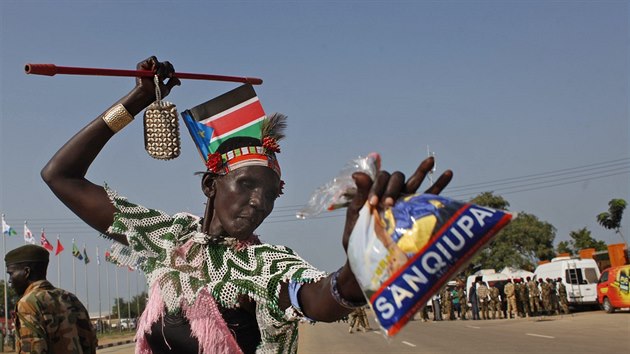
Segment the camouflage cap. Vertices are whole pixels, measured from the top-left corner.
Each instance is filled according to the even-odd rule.
[[[6,265],[8,265],[25,262],[49,262],[49,252],[43,247],[35,245],[29,244],[30,245],[25,245],[12,250],[5,255],[5,261]]]

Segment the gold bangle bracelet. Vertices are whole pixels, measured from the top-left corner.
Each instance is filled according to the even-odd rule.
[[[103,120],[114,133],[116,133],[122,129],[132,121],[133,117],[126,109],[122,104],[117,104],[111,108],[101,116]]]

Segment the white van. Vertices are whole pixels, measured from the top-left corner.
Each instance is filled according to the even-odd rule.
[[[482,281],[488,288],[491,282],[496,287],[499,289],[501,294],[503,294],[503,288],[510,278],[508,275],[501,273],[497,273],[492,269],[485,269],[479,271],[472,275],[467,278],[466,285],[466,291],[469,297],[468,293],[474,281],[480,276]]]
[[[600,276],[599,269],[594,259],[584,259],[568,257],[555,257],[551,262],[539,265],[534,272],[537,279],[542,279],[544,282],[548,278],[555,280],[560,277],[567,290],[567,296],[569,304],[573,306],[588,305],[597,305],[597,283]]]

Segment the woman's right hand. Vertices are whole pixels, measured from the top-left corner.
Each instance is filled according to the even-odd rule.
[[[137,69],[151,71],[158,75],[161,98],[167,97],[173,87],[181,85],[180,80],[176,77],[173,76],[175,72],[173,65],[169,61],[159,62],[155,56],[152,56],[137,64]],[[155,88],[154,77],[142,77],[140,78],[136,78],[136,90],[153,103],[156,99],[156,92]]]

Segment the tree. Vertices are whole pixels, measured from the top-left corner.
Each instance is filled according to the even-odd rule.
[[[600,225],[609,230],[614,230],[618,234],[619,234],[623,241],[627,243],[621,231],[621,222],[624,211],[628,203],[623,199],[612,199],[608,204],[610,209],[606,212],[603,212],[597,215],[597,220]]]
[[[557,249],[557,253],[560,254],[567,253],[571,255],[575,254],[574,253],[573,249],[569,241],[562,241],[558,243]]]
[[[131,302],[126,302],[124,298],[115,299],[114,304],[112,307],[112,313],[115,318],[127,318],[131,313],[131,318],[135,318],[139,316],[144,310],[146,306],[146,300],[149,295],[145,292],[140,293],[142,294],[137,295],[132,298]],[[118,312],[117,301],[119,301],[120,307],[120,315]]]
[[[607,246],[605,242],[600,240],[596,240],[591,236],[591,232],[585,227],[575,231],[571,231],[569,235],[572,239],[569,241],[563,241],[558,244],[557,253],[569,253],[573,255],[577,254],[581,249],[592,248],[598,251],[606,250]]]
[[[509,202],[499,195],[495,195],[491,192],[483,192],[477,196],[472,199],[471,202],[472,203],[479,205],[501,210],[507,210],[510,205]]]
[[[139,317],[145,309],[147,300],[148,299],[148,295],[146,292],[142,292],[141,294],[134,296],[130,304],[131,307],[132,317]]]
[[[607,246],[605,242],[600,240],[596,240],[591,236],[591,232],[585,227],[579,230],[570,232],[570,236],[573,241],[571,242],[573,247],[576,252],[582,249],[590,248],[594,248],[598,251],[606,250]]]
[[[128,304],[126,303],[125,299],[121,297],[122,298],[115,298],[113,303],[112,310],[112,317],[115,318],[121,318],[126,317]],[[118,310],[118,306],[120,306],[120,314]]]
[[[534,215],[521,212],[512,222],[499,232],[493,241],[473,259],[467,272],[471,272],[475,269],[485,269],[490,268],[499,270],[507,266],[523,269],[533,270],[539,260],[550,260],[555,254],[553,246],[556,230],[551,224],[540,220]],[[502,197],[489,192],[484,192],[470,201],[473,203],[494,208],[506,210],[510,203]]]

